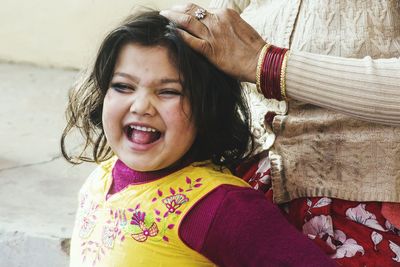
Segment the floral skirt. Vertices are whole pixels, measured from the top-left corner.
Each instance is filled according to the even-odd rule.
[[[297,199],[279,207],[284,210],[289,222],[311,239],[334,260],[339,266],[358,267],[383,267],[400,266],[400,229],[394,227],[390,221],[381,213],[383,202],[357,202],[325,197],[310,197]],[[270,162],[268,157],[263,154],[237,167],[238,175],[248,182],[255,188],[264,192],[267,198],[272,201],[273,193],[271,188],[270,169]]]

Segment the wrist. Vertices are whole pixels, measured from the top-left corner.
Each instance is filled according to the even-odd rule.
[[[262,93],[261,86],[261,74],[267,51],[271,46],[271,44],[266,43],[258,54],[258,60],[257,62],[255,82],[256,83],[257,91],[260,93]]]
[[[258,42],[255,49],[252,51],[256,51],[251,58],[251,60],[249,60],[249,56],[246,60],[249,62],[247,67],[242,73],[240,80],[244,82],[256,83],[256,78],[257,66],[258,60],[262,51],[264,47],[267,44],[263,39],[262,42]],[[240,67],[241,66],[239,64],[238,67]]]

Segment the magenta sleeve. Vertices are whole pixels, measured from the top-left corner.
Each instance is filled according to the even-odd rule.
[[[197,251],[219,266],[227,266],[231,267],[242,266],[250,267],[271,266],[293,266],[300,267],[304,266],[311,267],[322,266],[327,267],[336,266],[335,262],[327,257],[315,244],[291,225],[283,215],[278,207],[266,199],[262,193],[250,188],[245,188],[229,185],[221,185],[197,203],[182,221],[179,231],[181,239],[191,248]]]

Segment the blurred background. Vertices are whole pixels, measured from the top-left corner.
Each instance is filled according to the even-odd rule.
[[[136,0],[17,0],[0,0],[0,60],[4,61],[32,63],[36,65],[69,68],[81,68],[87,64],[105,33],[130,13],[135,6],[143,6],[158,9],[164,9],[176,4],[187,2],[175,0],[158,0],[152,1]],[[194,3],[207,7],[209,0],[195,0]]]
[[[163,9],[186,1],[164,0],[149,1],[129,0],[0,0],[0,267],[48,267],[68,266],[69,256],[69,243],[76,212],[78,191],[87,176],[94,168],[94,164],[70,165],[61,156],[59,145],[61,133],[65,124],[64,111],[66,106],[68,91],[80,75],[80,71],[90,64],[104,35],[138,6]],[[192,1],[204,7],[208,6],[209,0]]]

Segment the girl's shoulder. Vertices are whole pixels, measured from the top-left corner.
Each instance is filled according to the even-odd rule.
[[[117,160],[117,156],[113,156],[113,157],[105,161],[99,163],[96,167],[89,175],[83,185],[80,191],[85,190],[89,187],[92,187],[96,185],[101,187],[108,183],[110,179],[113,167]]]
[[[201,162],[197,162],[193,163],[188,167],[184,169],[187,169],[187,173],[194,177],[200,177],[206,181],[221,184],[227,184],[240,186],[245,187],[250,187],[250,185],[246,182],[240,178],[232,174],[230,170],[223,166],[219,166],[214,164],[209,161],[205,161]]]

